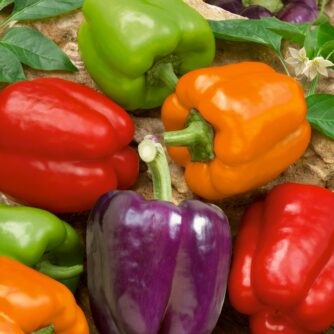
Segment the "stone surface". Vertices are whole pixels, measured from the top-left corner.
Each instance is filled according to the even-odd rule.
[[[278,178],[272,182],[251,192],[215,203],[225,211],[229,218],[234,236],[237,232],[240,220],[245,208],[255,200],[261,197],[276,184],[287,182],[309,183],[324,186],[334,191],[334,142],[314,130],[311,143],[307,151],[301,159],[291,166]],[[83,19],[81,11],[76,12],[57,18],[42,21],[32,22],[25,24],[36,28],[55,41],[68,55],[80,71],[74,73],[56,72],[44,72],[26,69],[28,79],[44,76],[58,76],[87,85],[95,89],[99,89],[85,70],[84,65],[81,59],[76,41],[78,29]],[[266,48],[255,44],[226,42],[218,41],[217,46],[217,54],[214,65],[232,63],[248,60],[262,61],[272,66],[278,70],[283,71],[281,64],[275,55]],[[227,302],[224,308],[223,314],[215,333],[231,334],[236,333],[240,334],[249,333],[247,326],[247,318],[234,311]],[[163,127],[159,118],[159,110],[132,116],[137,128],[134,144],[135,145],[147,134],[161,135]],[[178,201],[194,197],[183,180],[183,170],[170,160],[172,176],[174,200]],[[207,18],[214,19],[231,19],[239,17],[216,7],[208,5],[199,0],[186,0],[189,4],[195,8]],[[151,181],[146,168],[142,163],[140,176],[134,188],[138,192],[142,193],[146,198],[152,198]],[[85,276],[78,293],[78,298],[89,319],[92,334],[97,334],[92,321],[89,310],[89,304]],[[85,222],[88,216],[82,213],[63,217],[71,222],[81,234],[84,241],[85,233]],[[330,78],[320,80],[319,92],[334,93],[334,77],[332,72]],[[334,1],[330,1],[327,12],[334,21]]]

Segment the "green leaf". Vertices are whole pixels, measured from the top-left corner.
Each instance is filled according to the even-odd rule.
[[[14,0],[0,0],[0,10],[1,10],[10,4],[14,3]]]
[[[323,13],[319,13],[318,18],[317,17],[316,21],[312,22],[312,25],[321,25],[325,23],[329,22],[329,18],[324,14]]]
[[[82,6],[83,0],[15,0],[15,5],[12,14],[6,22],[7,23],[16,20],[20,21],[25,20],[32,20],[46,18],[56,16],[79,8]]]
[[[319,26],[318,37],[318,45],[321,46],[325,43],[334,39],[334,28],[330,23],[326,23]]]
[[[261,20],[236,20],[214,21],[208,20],[209,24],[216,37],[222,39],[234,41],[253,42],[261,44],[269,47],[273,49],[279,53],[280,51],[282,38],[277,34],[267,29],[262,25]]]
[[[308,58],[313,59],[319,46],[318,41],[318,33],[320,28],[318,27],[317,27],[313,29],[308,29],[306,35],[304,45],[306,52]]]
[[[5,82],[10,83],[23,80],[25,79],[25,77],[21,63],[19,61],[13,53],[2,45],[0,45],[0,82]]]
[[[21,62],[35,69],[46,70],[59,70],[76,71],[77,69],[71,62],[65,53],[52,41],[35,29],[22,27],[12,27],[6,31],[0,43],[14,53]]]
[[[311,125],[322,133],[333,139],[334,139],[334,95],[326,94],[315,94],[307,97],[308,111],[307,118]]]
[[[263,27],[272,31],[278,34],[283,38],[287,40],[291,41],[303,46],[305,38],[309,25],[305,23],[301,24],[295,24],[282,21],[274,17],[262,17],[260,21]]]
[[[333,62],[334,62],[334,39],[332,40],[327,42],[323,44],[320,50],[320,55],[326,58],[331,54],[332,55],[328,58]]]

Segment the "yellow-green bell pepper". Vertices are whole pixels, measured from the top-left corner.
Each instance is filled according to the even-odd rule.
[[[85,0],[83,10],[85,17],[85,21],[82,25],[79,34],[79,43],[80,51],[87,69],[93,78],[103,91],[116,102],[128,110],[153,108],[161,105],[166,97],[173,91],[178,77],[192,70],[209,66],[215,56],[215,43],[213,34],[206,20],[198,13],[181,0]]]

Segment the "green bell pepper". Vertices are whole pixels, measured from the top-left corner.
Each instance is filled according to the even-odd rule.
[[[10,206],[0,203],[0,256],[5,256],[11,258],[31,267],[63,283],[74,292],[79,281],[80,275],[83,271],[83,246],[79,236],[71,226],[54,215],[46,211],[35,208],[20,206]]]
[[[178,77],[192,70],[208,66],[212,63],[215,53],[215,42],[213,34],[206,20],[197,12],[181,0],[84,0],[83,11],[86,19],[80,28],[78,40],[80,51],[86,67],[92,77],[104,92],[127,110],[146,109],[160,106],[168,95],[174,91]]]

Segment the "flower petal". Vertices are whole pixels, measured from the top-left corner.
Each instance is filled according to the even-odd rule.
[[[323,59],[318,60],[319,65],[322,67],[329,67],[334,66],[334,63],[326,59],[324,59],[321,57],[319,57]]]
[[[304,58],[306,58],[306,51],[304,47],[301,49],[300,48],[298,55],[299,53],[299,57]]]
[[[290,53],[290,55],[294,58],[299,58],[299,52],[301,52],[297,50],[297,49],[289,47],[288,49]]]
[[[328,77],[328,69],[327,71],[326,67],[321,66],[319,67],[318,68],[318,72],[322,75]]]
[[[289,57],[285,59],[285,62],[292,65],[298,65],[300,63],[299,60],[296,59],[292,57]]]
[[[298,76],[302,74],[303,74],[305,68],[305,64],[303,63],[299,63],[299,64],[295,66],[294,71],[295,69],[295,74]]]

